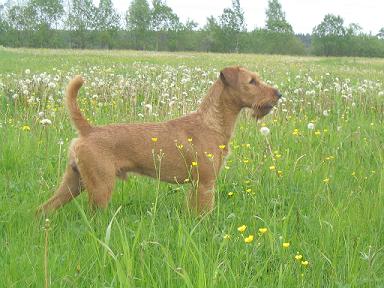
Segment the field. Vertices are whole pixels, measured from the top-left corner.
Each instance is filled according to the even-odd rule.
[[[50,287],[384,287],[384,60],[355,58],[309,58],[257,55],[134,52],[122,51],[14,50],[0,47],[0,287],[43,287],[47,280]],[[197,217],[188,214],[185,203],[189,185],[169,185],[156,180],[133,175],[125,182],[118,181],[109,208],[103,212],[89,209],[85,193],[49,217],[49,221],[35,217],[35,209],[52,194],[60,181],[65,166],[68,143],[76,134],[69,121],[63,102],[63,90],[69,79],[76,74],[82,74],[87,81],[79,97],[80,106],[92,123],[160,121],[173,118],[195,110],[220,69],[229,65],[242,65],[259,73],[264,80],[278,87],[285,97],[275,112],[258,122],[242,112],[231,145],[232,152],[217,182],[215,210],[209,216]],[[260,127],[270,128],[270,134],[265,136],[260,133]]]

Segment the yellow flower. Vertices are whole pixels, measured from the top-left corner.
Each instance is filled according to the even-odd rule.
[[[317,136],[321,135],[321,133],[318,129],[314,134]]]
[[[243,233],[247,228],[247,226],[245,225],[243,225],[237,228],[237,230],[241,233]]]
[[[230,197],[234,195],[234,192],[228,192],[227,196],[228,195]]]
[[[249,188],[244,191],[248,193],[252,192],[252,190],[253,189]]]
[[[279,170],[278,169],[277,173],[280,177],[281,176],[283,175],[283,171]]]
[[[282,155],[280,154],[276,154],[275,157],[277,159],[281,158]]]
[[[258,232],[259,231],[262,235],[263,234],[267,233],[268,229],[266,228],[259,228]]]
[[[211,159],[215,156],[211,153],[208,153],[206,154],[209,159]]]
[[[254,240],[254,236],[252,235],[247,236],[249,237],[244,238],[244,242],[246,243],[250,243]]]
[[[245,180],[244,182],[245,184],[249,184],[250,182],[250,180]]]
[[[323,182],[326,184],[328,184],[330,180],[329,178],[325,178],[324,180],[323,178]]]
[[[225,169],[228,170],[231,168],[228,166],[224,166]]]
[[[354,170],[351,175],[354,176],[356,175],[356,172]]]
[[[286,242],[282,243],[283,248],[289,248],[290,244],[289,242]]]
[[[276,167],[275,166],[271,166],[269,167],[270,171],[272,171],[276,170]]]
[[[198,163],[195,161],[194,160],[191,164],[193,165],[191,166],[198,166]]]
[[[25,131],[30,131],[31,129],[28,125],[24,125],[23,127],[22,125],[22,130]]]
[[[158,141],[158,138],[157,137],[152,137],[151,139],[153,143],[154,141],[154,143]]]
[[[219,145],[219,149],[224,150],[226,146],[227,145]]]
[[[248,159],[244,159],[243,162],[244,163],[249,163],[249,160]]]
[[[309,261],[305,260],[306,261],[301,261],[301,264],[305,267],[309,265]]]
[[[187,140],[190,144],[192,142],[192,138],[188,138]]]
[[[225,234],[223,237],[224,240],[228,240],[232,237],[228,234]]]
[[[294,132],[293,130],[292,135],[297,136],[300,134],[298,129],[294,129]]]
[[[296,254],[298,255],[295,255],[295,259],[299,261],[300,260],[304,257],[300,254]]]
[[[177,148],[181,150],[183,148],[183,144],[179,144],[178,143]]]

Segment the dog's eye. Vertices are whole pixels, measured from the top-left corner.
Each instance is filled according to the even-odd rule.
[[[257,83],[255,79],[251,79],[251,82],[250,80],[249,84],[254,85],[258,84]]]

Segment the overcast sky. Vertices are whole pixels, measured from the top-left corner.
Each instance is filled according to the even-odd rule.
[[[384,25],[384,0],[285,0],[280,0],[287,19],[296,33],[311,33],[313,27],[321,22],[325,14],[330,13],[342,16],[346,24],[354,22],[360,24],[365,32],[371,32],[375,35]],[[216,17],[220,15],[224,8],[231,6],[232,0],[166,0],[166,3],[173,9],[183,22],[189,18],[197,22],[200,26],[204,26],[206,22],[206,18],[212,15]],[[244,11],[248,30],[252,30],[256,27],[261,27],[265,26],[265,11],[267,7],[268,0],[240,0],[241,6]],[[116,7],[121,14],[128,9],[131,0],[113,0]],[[100,0],[94,0],[97,4]]]

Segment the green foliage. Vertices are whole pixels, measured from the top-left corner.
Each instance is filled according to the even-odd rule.
[[[92,0],[72,0],[71,10],[69,14],[67,23],[69,28],[71,32],[71,38],[72,46],[76,48],[85,48],[91,40],[91,35],[90,31],[92,31],[96,28],[94,24],[96,20],[97,8],[93,4]]]
[[[376,36],[364,34],[361,27],[355,23],[345,26],[342,17],[329,14],[325,16],[323,21],[313,29],[313,35],[295,35],[291,26],[287,21],[279,0],[270,0],[266,12],[266,29],[246,30],[244,12],[240,5],[240,0],[232,0],[232,7],[225,8],[217,18],[209,17],[204,27],[199,29],[197,23],[189,20],[185,23],[181,22],[178,16],[164,0],[134,0],[130,2],[129,8],[125,15],[125,28],[121,27],[119,12],[114,9],[112,0],[100,0],[96,7],[93,0],[65,0],[68,9],[63,8],[63,0],[26,0],[15,6],[12,1],[7,1],[5,5],[0,6],[0,45],[15,47],[89,48],[126,49],[166,51],[205,51],[210,52],[284,54],[300,55],[351,56],[384,57],[384,27],[380,30]]]
[[[246,30],[244,18],[244,13],[240,6],[239,0],[232,0],[232,8],[225,8],[222,14],[217,20],[212,16],[207,19],[207,24],[204,29],[206,32],[208,38],[205,44],[207,48],[211,48],[213,51],[228,52],[239,52],[240,48],[239,45],[240,33]]]
[[[266,13],[267,18],[266,21],[266,29],[272,32],[286,33],[293,34],[293,29],[291,25],[289,24],[285,18],[285,14],[282,9],[282,7],[278,0],[270,0],[268,3],[268,7]]]
[[[274,32],[268,30],[262,29],[257,29],[249,34],[247,33],[243,34],[242,40],[241,44],[242,48],[241,52],[254,53],[270,54],[293,55],[302,55],[306,53],[305,47],[302,41],[293,34],[288,33]]]
[[[313,33],[313,51],[315,55],[336,56],[357,56],[380,57],[384,57],[384,41],[375,36],[365,35],[361,32],[361,27],[357,24],[353,23],[346,27],[344,25],[344,21],[342,17],[329,14],[327,14],[319,25],[314,28]]]
[[[134,44],[134,48],[137,49],[145,50],[147,45],[149,33],[151,25],[151,10],[147,1],[148,0],[133,0],[130,5],[126,15],[126,24],[127,28],[132,34]]]

